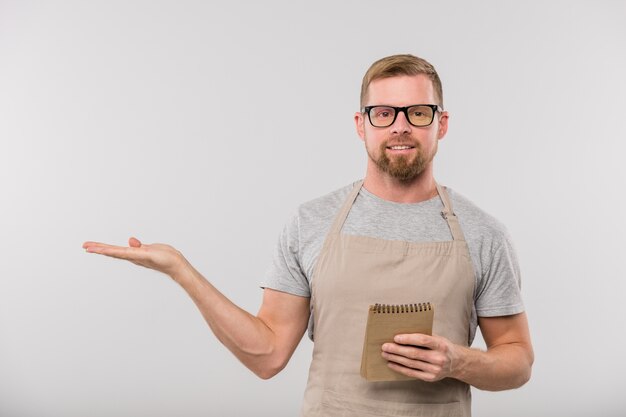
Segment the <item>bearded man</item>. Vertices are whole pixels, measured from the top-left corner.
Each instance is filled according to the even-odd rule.
[[[529,380],[534,356],[520,290],[519,265],[505,227],[460,194],[435,182],[433,168],[438,143],[447,133],[449,114],[444,110],[441,80],[431,63],[412,55],[394,55],[374,62],[363,78],[359,111],[354,116],[357,133],[364,143],[368,158],[365,178],[331,193],[301,205],[280,236],[272,266],[261,285],[264,290],[262,306],[256,316],[237,307],[206,280],[176,249],[164,244],[144,244],[132,237],[127,248],[87,241],[83,246],[88,251],[127,260],[169,274],[192,298],[217,337],[246,366],[262,378],[270,378],[285,367],[306,329],[315,346],[301,416],[471,416],[470,386],[485,390],[503,390],[519,387]],[[408,377],[404,380],[372,382],[361,377],[360,368],[368,307],[374,303],[405,304],[428,301],[436,307],[431,335],[417,333],[399,334],[380,347],[380,354],[393,372]],[[470,347],[478,326],[488,348],[486,352]]]

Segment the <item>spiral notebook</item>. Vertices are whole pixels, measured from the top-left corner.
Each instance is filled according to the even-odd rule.
[[[376,304],[369,307],[367,323],[360,372],[362,377],[370,381],[398,381],[415,379],[391,370],[387,365],[388,361],[381,356],[383,343],[392,342],[395,335],[407,333],[419,333],[432,335],[434,309],[430,302],[422,303],[398,305]]]

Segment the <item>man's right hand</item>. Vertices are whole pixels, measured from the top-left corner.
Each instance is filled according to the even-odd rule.
[[[83,248],[90,253],[95,253],[115,258],[127,260],[135,264],[167,274],[176,280],[182,270],[188,263],[184,256],[180,252],[170,245],[157,243],[153,244],[143,244],[137,239],[131,236],[128,247],[110,245],[104,243],[87,241],[83,244]]]

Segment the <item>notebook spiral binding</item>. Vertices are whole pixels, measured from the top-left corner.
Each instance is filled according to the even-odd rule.
[[[427,311],[432,310],[432,306],[430,302],[425,303],[401,304],[398,305],[378,304],[371,306],[371,310],[375,313],[393,314],[402,313],[411,313],[416,312]]]

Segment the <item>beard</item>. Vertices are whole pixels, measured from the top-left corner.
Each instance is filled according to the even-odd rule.
[[[425,155],[421,145],[409,135],[401,135],[392,142],[404,145],[415,147],[415,155],[411,157],[403,155],[398,155],[391,158],[387,155],[387,146],[391,140],[386,140],[380,145],[378,158],[374,156],[366,144],[366,149],[369,157],[381,171],[402,182],[408,182],[414,179],[421,174],[432,160],[437,150],[437,141],[435,145],[432,155]]]

